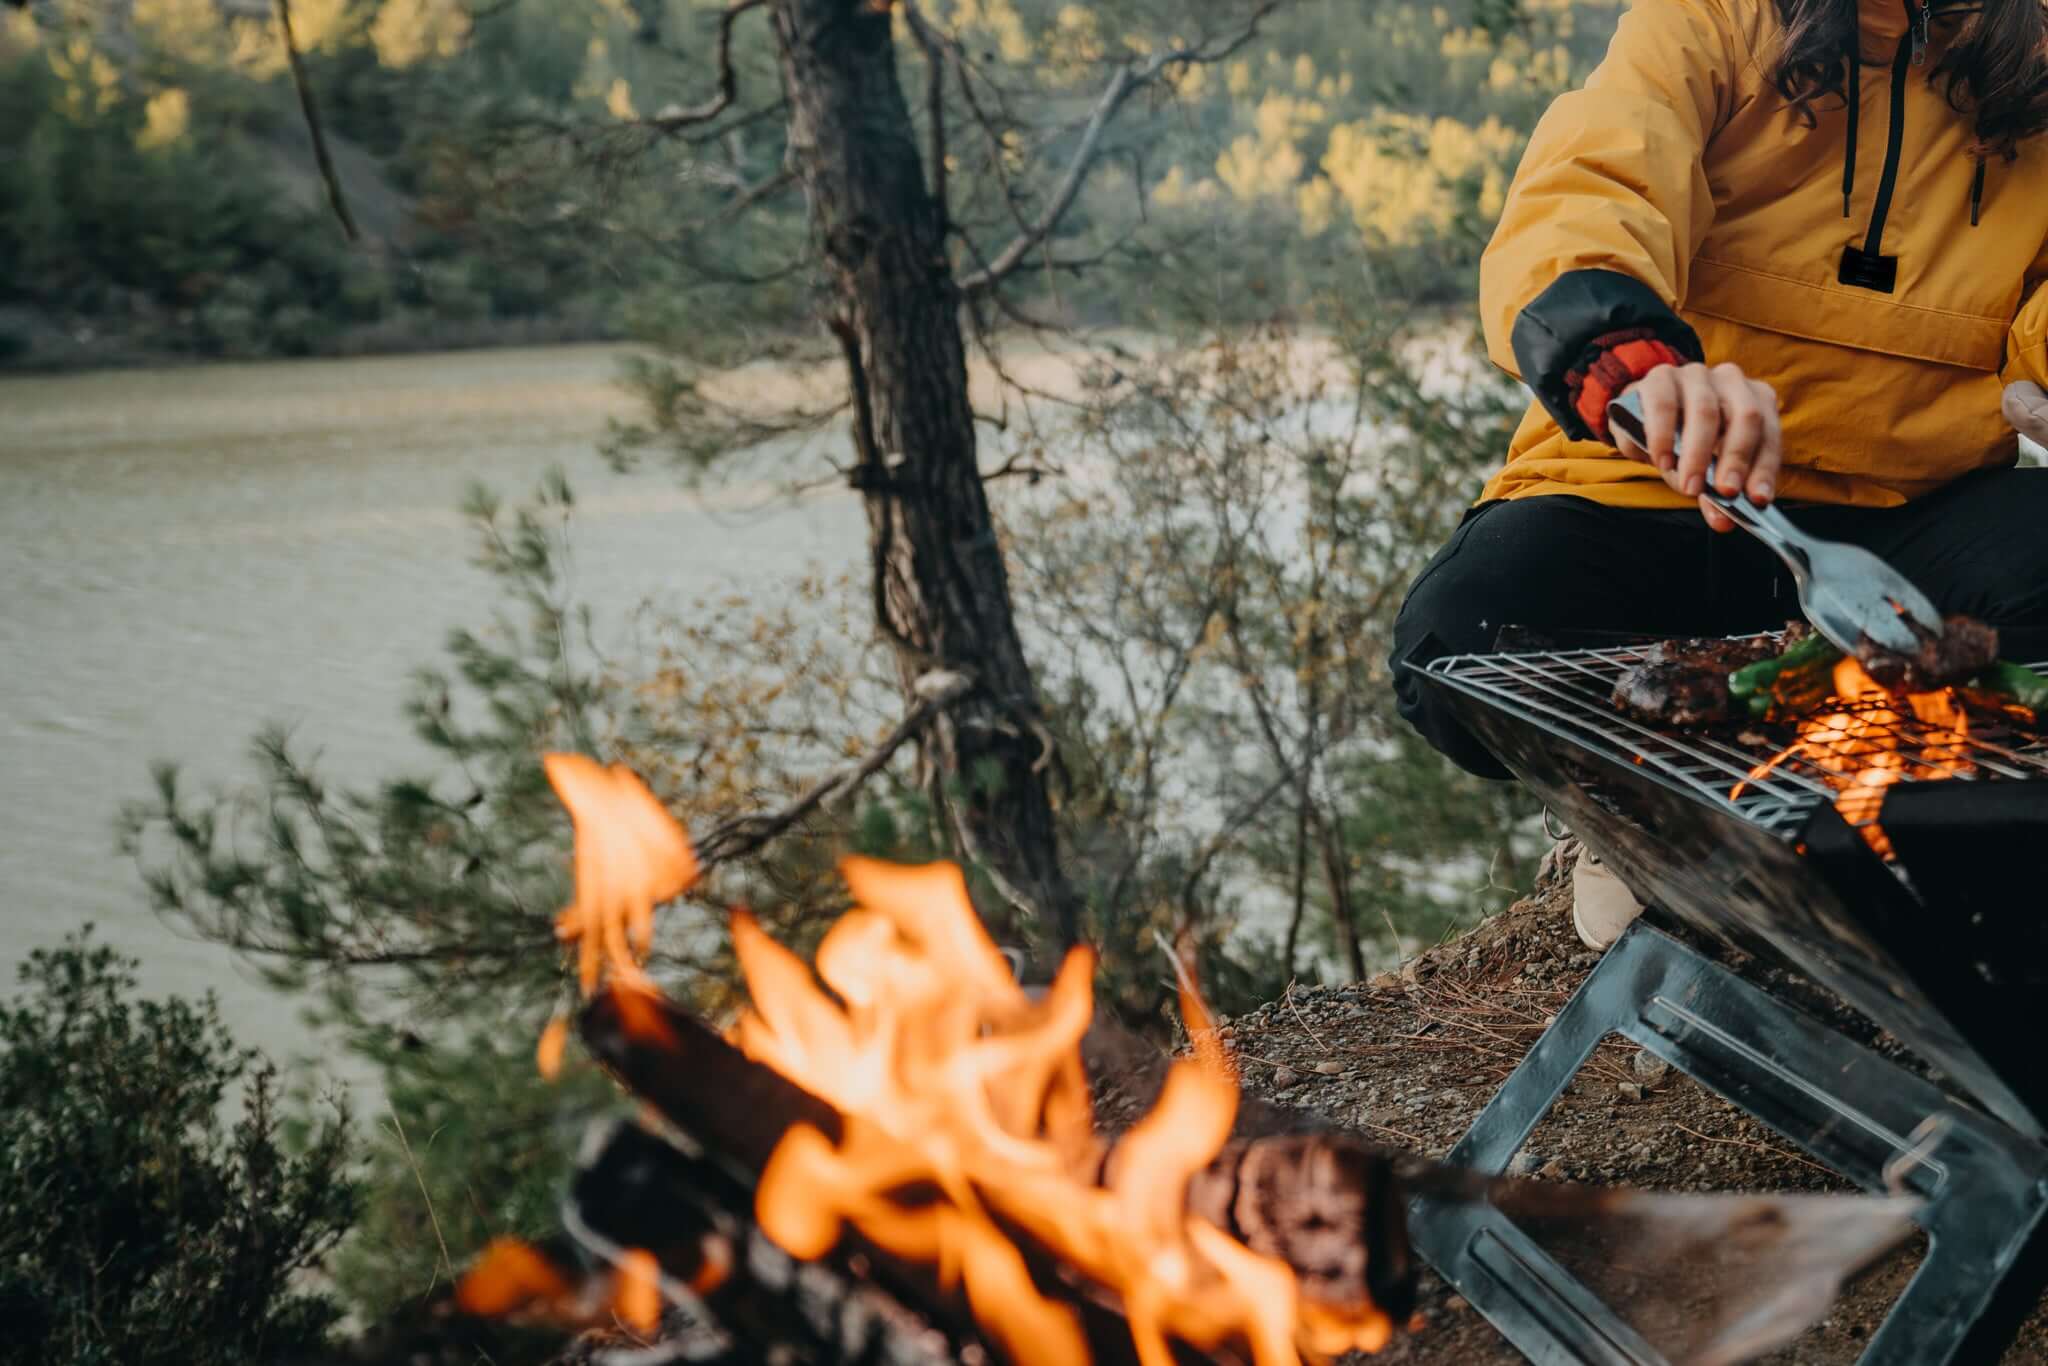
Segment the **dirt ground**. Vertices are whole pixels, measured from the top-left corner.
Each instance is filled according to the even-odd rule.
[[[1284,999],[1229,1021],[1224,1032],[1240,1061],[1245,1091],[1278,1104],[1305,1108],[1373,1140],[1440,1157],[1447,1153],[1535,1038],[1597,962],[1571,930],[1569,874],[1560,870],[1517,906],[1403,967],[1363,985],[1291,990]],[[1541,1178],[1685,1191],[1808,1191],[1842,1189],[1843,1183],[1732,1106],[1617,1036],[1603,1045],[1531,1138],[1511,1170]],[[1765,1359],[1788,1366],[1832,1366],[1854,1362],[1915,1267],[1924,1244],[1915,1243],[1876,1266],[1800,1342]],[[1525,1359],[1431,1272],[1424,1275],[1421,1332],[1398,1339],[1372,1362],[1491,1366]],[[1832,1016],[1850,1032],[1879,1044],[1871,1028],[1796,979],[1772,971],[1772,987]],[[2029,1321],[2004,1363],[2048,1363],[2048,1300]]]

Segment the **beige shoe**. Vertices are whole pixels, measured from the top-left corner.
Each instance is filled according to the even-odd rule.
[[[1644,907],[1609,867],[1589,848],[1582,847],[1573,869],[1573,923],[1579,938],[1590,950],[1605,951],[1642,912]]]

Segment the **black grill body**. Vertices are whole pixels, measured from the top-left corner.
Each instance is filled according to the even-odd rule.
[[[1688,1073],[1866,1190],[1902,1185],[1922,1197],[1929,1252],[1862,1358],[1864,1366],[1926,1366],[1996,1359],[2048,1281],[2048,1069],[2037,1062],[2048,1020],[2048,917],[2034,866],[2048,856],[2048,749],[1994,717],[1972,718],[1971,743],[1902,717],[1897,779],[1874,812],[1883,837],[1868,830],[1874,802],[1837,810],[1842,777],[1825,759],[1780,758],[1799,736],[1788,726],[1712,735],[1663,731],[1620,715],[1609,701],[1615,679],[1643,656],[1638,645],[1455,657],[1434,662],[1425,675],[1501,760],[1610,863],[1651,909],[1608,953],[1453,1150],[1451,1160],[1494,1172],[1504,1168],[1603,1037],[1618,1032]],[[1490,1208],[1422,1203],[1414,1206],[1410,1236],[1437,1270],[1534,1362],[1661,1366],[1662,1358],[1518,1228]],[[1752,952],[1766,953],[1836,994],[1933,1066],[1950,1085],[1938,1086],[1758,988],[1656,927],[1665,915]]]
[[[1774,957],[1829,989],[1895,1036],[2013,1128],[2038,1139],[2048,1132],[2048,1068],[2038,1063],[2048,1020],[2048,901],[2037,866],[2048,858],[2048,749],[1990,718],[1973,718],[1969,771],[1943,777],[1908,762],[1901,780],[1886,790],[1879,818],[1896,856],[1887,862],[1836,809],[1836,791],[1812,764],[1784,763],[1760,780],[1748,776],[1798,741],[1791,726],[1759,726],[1728,736],[1663,732],[1620,715],[1608,701],[1615,679],[1641,656],[1639,649],[1616,649],[1456,657],[1436,662],[1426,676],[1448,693],[1462,720],[1575,831],[1602,854],[1640,898],[1704,932]],[[1939,747],[1930,728],[1904,727],[1901,742],[1908,755]]]

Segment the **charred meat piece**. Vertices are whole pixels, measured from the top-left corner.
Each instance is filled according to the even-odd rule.
[[[1892,652],[1865,640],[1855,653],[1871,677],[1892,693],[1923,692],[1965,681],[1990,667],[1998,659],[1999,643],[1997,629],[1965,615],[1953,615],[1945,618],[1943,631],[1937,636],[1927,634],[1914,624],[1915,634],[1921,638],[1919,648],[1910,653]]]
[[[1698,638],[1667,640],[1645,650],[1642,660],[1619,677],[1611,697],[1615,706],[1628,715],[1651,724],[1687,728],[1730,723],[1747,718],[1748,712],[1729,691],[1728,677],[1732,671],[1782,653],[1807,635],[1805,624],[1796,622],[1782,631],[1742,639]]]

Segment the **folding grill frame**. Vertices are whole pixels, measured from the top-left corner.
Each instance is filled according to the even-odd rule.
[[[2048,754],[1993,719],[1973,716],[1970,773],[1947,777],[1907,756],[1881,813],[1898,855],[1889,865],[1839,813],[1825,769],[1796,757],[1752,775],[1797,738],[1793,730],[1759,727],[1753,735],[1674,734],[1621,716],[1609,701],[1615,679],[1641,656],[1640,646],[1449,657],[1425,671],[1473,731],[1653,907],[1606,955],[1452,1152],[1452,1159],[1487,1171],[1503,1169],[1605,1035],[1618,1032],[1686,1072],[1857,1185],[1880,1191],[1895,1182],[1921,1196],[1929,1252],[1862,1357],[1863,1366],[1905,1366],[1996,1359],[2048,1281],[2048,1079],[2037,1063],[2048,1009],[2032,979],[1993,980],[1983,940],[1954,932],[1956,914],[1986,921],[1985,901],[2041,851],[1985,842],[1963,888],[1919,878],[1946,894],[1939,909],[1913,888],[1915,870],[1938,867],[1920,827],[1960,796],[1994,826],[2015,795],[2040,803],[2048,789]],[[1415,1206],[1414,1244],[1516,1347],[1538,1363],[1656,1366],[1663,1358],[1525,1234],[1491,1208]],[[1981,1115],[1940,1088],[1772,997],[1650,923],[1666,912],[1724,941],[1771,954],[1828,988],[1917,1052],[1997,1117]],[[1943,735],[1906,721],[1905,751],[1924,750]],[[2037,891],[2014,919],[2041,918]]]

